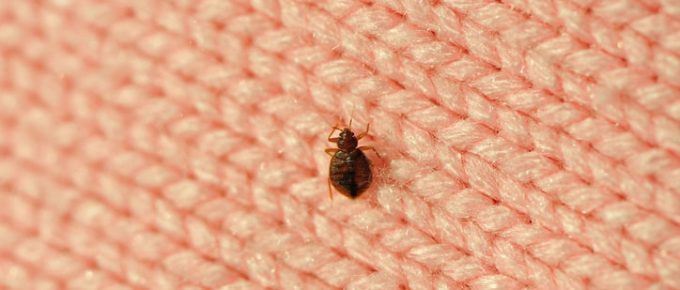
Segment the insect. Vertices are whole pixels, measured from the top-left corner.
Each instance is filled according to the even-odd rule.
[[[342,194],[352,199],[356,198],[364,192],[370,185],[372,181],[372,172],[371,163],[364,153],[364,150],[371,150],[379,157],[380,157],[373,147],[369,146],[362,146],[358,147],[358,141],[367,135],[370,127],[370,122],[367,126],[365,131],[356,136],[351,129],[351,118],[347,128],[342,129],[335,125],[328,137],[328,141],[336,143],[338,148],[329,148],[324,151],[333,158],[330,159],[328,184],[330,197],[332,200],[332,192],[331,185]],[[336,130],[340,130],[339,137],[331,137]]]

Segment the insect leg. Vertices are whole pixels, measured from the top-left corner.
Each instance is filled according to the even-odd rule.
[[[361,146],[356,149],[358,149],[363,151],[366,150],[372,150],[376,155],[377,156],[381,159],[382,159],[382,158],[378,152],[376,151],[374,147],[370,146]]]
[[[370,123],[367,123],[367,125],[366,130],[358,135],[357,136],[357,140],[359,140],[366,136],[369,132],[370,127]]]
[[[342,130],[338,127],[337,123],[333,128],[329,135],[328,136],[328,141],[331,142],[336,142],[340,139],[338,137],[332,138],[331,137],[336,130]]]
[[[328,148],[326,149],[325,150],[326,154],[327,154],[332,157],[335,153],[339,151],[341,149],[335,148]]]

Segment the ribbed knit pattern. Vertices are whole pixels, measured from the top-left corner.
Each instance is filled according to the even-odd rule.
[[[8,0],[0,0],[0,289],[157,289],[576,289],[680,289],[680,0]],[[368,151],[374,170],[374,183],[357,201],[336,193],[333,201],[328,198],[328,134],[335,123],[346,125],[351,117],[357,134],[370,122],[372,131],[359,144],[374,146],[383,159]]]

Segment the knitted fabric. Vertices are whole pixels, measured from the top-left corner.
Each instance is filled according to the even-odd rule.
[[[0,10],[0,289],[659,289],[680,289],[680,0],[200,0],[2,0]],[[351,117],[357,134],[370,122],[371,130],[359,145],[372,145],[383,158],[367,152],[373,163],[374,183],[357,201],[336,193],[332,201],[328,196],[328,134],[334,124],[347,125]]]

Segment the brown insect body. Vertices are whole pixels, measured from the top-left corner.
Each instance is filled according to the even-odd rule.
[[[338,191],[349,198],[353,199],[359,196],[368,189],[372,181],[372,172],[371,163],[362,150],[365,149],[375,150],[371,147],[366,146],[358,147],[358,141],[368,133],[369,127],[367,126],[366,131],[357,136],[348,128],[342,129],[338,137],[334,138],[330,137],[334,131],[339,129],[336,126],[329,136],[329,141],[337,143],[338,148],[325,149],[327,153],[332,156],[329,168],[329,183]]]

